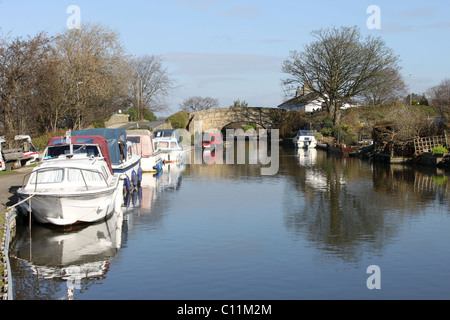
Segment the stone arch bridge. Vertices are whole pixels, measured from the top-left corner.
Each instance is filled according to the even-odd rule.
[[[245,108],[237,107],[230,107],[228,108],[213,109],[191,112],[189,115],[189,122],[187,128],[192,135],[194,132],[194,125],[196,121],[201,121],[203,131],[216,129],[222,131],[227,126],[234,123],[256,123],[258,128],[269,129],[274,124],[275,124],[282,110],[275,108],[261,108],[249,107]]]

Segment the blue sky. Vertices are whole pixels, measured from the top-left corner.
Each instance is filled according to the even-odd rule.
[[[450,75],[450,2],[442,0],[414,1],[351,0],[279,1],[189,0],[167,0],[163,1],[143,0],[115,1],[93,0],[89,1],[63,0],[0,0],[0,28],[3,35],[21,36],[34,35],[40,31],[46,31],[52,35],[62,32],[67,28],[66,22],[70,15],[65,12],[70,5],[76,5],[80,8],[82,22],[103,24],[120,33],[122,42],[128,53],[138,56],[148,54],[161,55],[177,87],[167,100],[171,107],[168,113],[175,112],[183,99],[196,95],[217,98],[221,107],[227,107],[238,99],[247,101],[250,106],[275,107],[283,102],[284,94],[280,82],[284,75],[281,71],[281,65],[292,50],[302,50],[303,46],[312,41],[310,34],[313,30],[335,26],[359,26],[363,35],[381,36],[400,58],[403,77],[409,88],[411,78],[414,93],[422,93]],[[377,5],[380,9],[380,29],[368,29],[367,21],[371,15],[366,9],[371,5]]]

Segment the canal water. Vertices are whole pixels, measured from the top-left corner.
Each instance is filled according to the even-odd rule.
[[[245,164],[213,163],[221,155],[205,155],[204,164],[166,165],[164,172],[157,177],[146,174],[140,189],[126,199],[127,207],[108,221],[72,230],[57,230],[33,223],[30,230],[26,224],[17,228],[10,250],[14,299],[74,299],[78,300],[153,299],[183,300],[250,299],[292,300],[301,299],[450,299],[450,174],[433,168],[377,164],[357,159],[330,155],[320,150],[298,152],[291,148],[280,148],[277,175],[261,175],[261,164],[253,164],[248,155]]]

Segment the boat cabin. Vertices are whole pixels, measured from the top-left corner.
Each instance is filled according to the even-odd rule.
[[[61,137],[54,137],[49,140],[47,147],[44,153],[43,160],[55,159],[60,157],[62,155],[68,156],[73,155],[86,155],[86,157],[91,157],[95,158],[100,157],[105,159],[112,173],[112,170],[108,144],[105,137],[97,135],[98,136],[83,136]]]
[[[163,139],[175,139],[180,145],[181,143],[181,134],[179,130],[175,129],[157,129],[153,134],[153,139],[156,141]]]
[[[131,142],[137,146],[137,152],[143,157],[147,157],[151,155],[155,152],[153,141],[153,139],[150,131],[148,130],[129,130],[131,131],[127,131],[127,141]]]

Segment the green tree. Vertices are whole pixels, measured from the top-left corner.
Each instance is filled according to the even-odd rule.
[[[144,119],[151,122],[156,121],[157,121],[157,117],[153,114],[153,112],[147,109],[145,109],[144,112]]]
[[[174,114],[169,117],[168,117],[167,121],[171,124],[174,129],[185,129],[187,125],[189,120],[189,116],[187,112],[188,111],[183,110]]]

